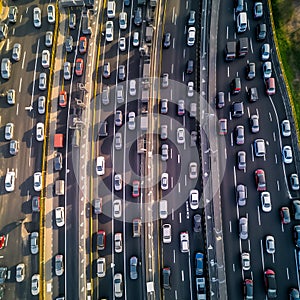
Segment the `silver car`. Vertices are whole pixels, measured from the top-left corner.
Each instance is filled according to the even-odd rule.
[[[12,59],[16,61],[19,61],[21,57],[21,44],[17,43],[15,44],[14,44],[12,52]]]
[[[49,50],[43,50],[42,53],[42,64],[43,68],[49,68],[50,64],[50,54]]]
[[[122,134],[119,132],[118,131],[115,135],[115,149],[117,150],[121,150],[122,148]]]
[[[47,77],[46,73],[40,73],[39,80],[39,89],[42,90],[46,90],[47,84]]]
[[[177,143],[180,144],[184,144],[185,140],[185,129],[183,128],[178,128],[177,131]]]
[[[163,144],[161,147],[161,160],[163,161],[167,161],[169,157],[169,148],[168,144]]]
[[[64,65],[64,79],[66,80],[70,80],[71,78],[71,66],[70,62],[65,62]]]
[[[7,123],[5,127],[5,140],[9,141],[13,138],[14,130],[14,124],[12,123]]]
[[[11,105],[15,104],[15,99],[16,93],[14,89],[9,89],[7,92],[7,103]]]
[[[122,175],[120,174],[115,174],[114,177],[114,187],[116,191],[120,191],[122,188]]]
[[[19,142],[16,140],[11,140],[10,142],[9,149],[9,153],[12,155],[16,155],[18,153],[19,149]]]
[[[33,23],[36,28],[40,28],[41,26],[41,9],[39,7],[35,7],[33,10]]]
[[[45,44],[47,47],[51,47],[53,42],[53,32],[51,31],[46,31],[45,38]]]
[[[30,236],[30,246],[31,254],[37,254],[39,250],[38,245],[38,234],[39,236],[38,232],[32,232]]]
[[[240,238],[244,240],[248,238],[248,219],[245,217],[241,217],[239,220],[239,232]]]
[[[39,114],[43,114],[45,113],[46,97],[44,96],[40,96],[38,99],[38,112]]]

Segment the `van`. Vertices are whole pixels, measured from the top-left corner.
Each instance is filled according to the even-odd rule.
[[[115,16],[115,1],[108,1],[107,6],[107,17],[110,18],[114,18]]]
[[[133,237],[140,237],[141,235],[141,219],[136,218],[135,220],[134,218],[132,222],[133,226]]]
[[[239,13],[239,14],[237,18],[237,31],[238,33],[242,33],[246,31],[247,27],[247,16],[246,12],[243,12]]]
[[[254,145],[255,155],[258,157],[264,157],[266,154],[266,150],[265,143],[264,139],[257,139],[254,141]]]
[[[274,95],[276,91],[275,90],[275,79],[271,77],[272,78],[267,79],[266,82],[266,91],[267,95]]]
[[[64,184],[64,180],[56,180],[55,185],[55,191],[56,195],[64,195],[65,186]]]
[[[81,135],[80,129],[76,128],[75,130],[74,128],[74,131],[72,139],[72,146],[77,147],[81,146],[80,145],[80,141]]]
[[[231,94],[234,94],[232,95],[240,93],[241,89],[241,82],[240,78],[236,77],[238,78],[234,78],[232,81],[230,86],[231,90]]]
[[[159,215],[161,219],[166,219],[168,215],[167,204],[167,200],[160,200],[159,203]]]
[[[244,0],[236,0],[236,12],[242,12],[244,9]]]

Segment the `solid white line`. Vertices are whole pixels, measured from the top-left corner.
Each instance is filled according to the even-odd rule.
[[[234,167],[233,165],[233,169],[234,183],[235,188],[237,185],[236,171],[235,165]]]
[[[263,248],[263,243],[261,239],[260,241],[260,245],[261,253],[262,267],[263,271],[265,268],[264,263]]]
[[[29,153],[29,158],[28,162],[29,168],[31,164],[30,163],[31,159],[30,161],[32,149],[32,137],[30,138]]]

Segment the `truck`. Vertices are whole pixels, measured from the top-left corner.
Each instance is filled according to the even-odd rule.
[[[146,28],[145,39],[146,43],[150,43],[152,42],[153,32],[153,27],[151,26],[147,26]]]
[[[241,57],[245,57],[248,52],[248,37],[242,37],[244,38],[240,38],[238,42],[238,56]]]
[[[225,52],[225,60],[228,61],[233,61],[236,57],[236,41],[230,41],[226,43]]]
[[[150,76],[150,62],[146,62],[145,64],[144,62],[143,69],[143,80],[148,80]]]
[[[56,133],[54,136],[54,148],[63,148],[64,135],[60,133]]]
[[[144,112],[144,113],[142,112],[140,120],[140,129],[143,131],[147,131],[148,129],[148,114]]]

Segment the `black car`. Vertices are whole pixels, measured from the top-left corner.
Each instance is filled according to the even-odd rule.
[[[163,267],[162,277],[163,275],[163,288],[166,289],[171,289],[170,280],[170,276],[171,272],[169,267],[165,267],[164,269]]]
[[[196,232],[200,232],[201,230],[201,215],[199,214],[195,214],[193,219],[194,225],[193,229],[195,233]]]
[[[233,102],[232,105],[232,116],[235,117],[242,117],[244,113],[244,107],[243,102]]]
[[[62,153],[57,152],[55,157],[54,160],[54,167],[55,171],[60,171],[62,168]]]
[[[256,37],[258,41],[263,41],[266,37],[266,33],[267,29],[266,24],[262,23],[264,24],[258,24],[256,28]]]
[[[163,39],[163,47],[165,48],[169,48],[171,44],[171,33],[165,33]]]
[[[297,248],[300,248],[300,225],[296,225],[295,227],[294,225],[294,238],[295,244]]]
[[[138,7],[135,14],[134,19],[134,23],[136,26],[140,26],[142,23],[142,8],[140,7]]]
[[[187,64],[186,73],[188,74],[192,74],[194,69],[194,61],[192,60],[188,60]]]

